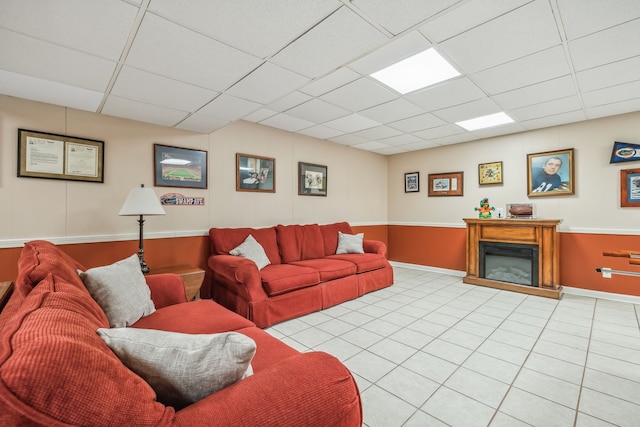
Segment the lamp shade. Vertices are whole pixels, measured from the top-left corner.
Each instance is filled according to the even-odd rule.
[[[131,189],[118,215],[125,216],[152,215],[164,215],[165,212],[156,195],[152,188],[145,188],[143,183],[141,186]]]

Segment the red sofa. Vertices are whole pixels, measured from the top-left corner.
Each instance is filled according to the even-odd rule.
[[[179,410],[159,403],[153,390],[144,380],[124,366],[96,332],[97,328],[109,328],[109,323],[104,313],[90,295],[75,270],[84,268],[54,245],[43,240],[26,243],[19,260],[19,273],[13,294],[0,316],[0,425],[87,426],[166,426],[359,426],[362,422],[361,402],[355,381],[345,366],[332,356],[320,352],[300,353],[258,328],[251,322],[209,300],[187,302],[183,284],[179,276],[168,274],[146,277],[156,311],[138,321],[133,327],[200,334],[236,331],[252,338],[257,348],[252,364],[254,374]]]
[[[205,282],[201,290],[202,298],[211,298],[263,328],[282,321],[327,308],[393,284],[393,270],[386,257],[386,245],[378,240],[363,240],[364,253],[336,254],[339,233],[353,234],[351,227],[346,221],[327,225],[281,225],[265,228],[211,228],[209,232],[211,250]],[[251,234],[264,249],[270,263],[260,271],[254,261],[229,254],[230,251],[242,243]]]

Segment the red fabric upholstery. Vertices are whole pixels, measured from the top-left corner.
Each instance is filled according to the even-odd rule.
[[[316,223],[309,225],[287,225],[289,226],[280,225],[276,226],[278,244],[283,263],[290,263],[296,261],[321,258],[324,256],[323,240],[320,228]]]
[[[353,263],[357,268],[357,273],[361,273],[386,267],[389,263],[384,256],[376,253],[366,253],[362,254],[342,254],[329,256],[326,258],[345,261]]]
[[[252,228],[211,228],[209,232],[211,247],[211,253],[217,255],[222,255],[227,254],[233,249],[242,243],[250,233],[263,248],[272,265],[273,264],[281,264],[281,260],[276,235],[276,231],[274,227],[256,229]]]
[[[268,296],[274,296],[315,285],[320,282],[320,275],[318,271],[312,268],[305,267],[292,264],[267,265],[261,272],[262,283]]]
[[[151,298],[153,301],[156,309],[175,304],[187,302],[186,292],[184,284],[181,278],[176,274],[161,274],[144,276],[151,292]]]
[[[339,222],[331,224],[320,225],[320,230],[322,235],[324,248],[324,255],[326,256],[335,254],[337,249],[338,241],[338,231],[347,234],[353,234],[352,230],[350,226],[347,222]]]
[[[356,274],[356,266],[352,262],[335,259],[325,258],[319,258],[317,259],[310,259],[302,261],[293,262],[290,264],[312,268],[318,271],[321,282],[325,282]]]
[[[259,327],[263,328],[285,320],[301,316],[310,313],[318,311],[322,309],[322,290],[321,286],[311,286],[305,288],[275,296],[263,301],[253,301],[249,302],[249,318]]]

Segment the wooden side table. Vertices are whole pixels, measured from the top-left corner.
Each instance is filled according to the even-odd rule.
[[[0,282],[0,310],[1,312],[7,302],[12,293],[13,289],[13,282],[11,281],[3,281],[5,282]]]
[[[204,279],[205,270],[189,265],[174,265],[176,266],[171,266],[155,268],[151,268],[150,274],[158,274],[169,273],[178,274],[182,279],[185,285],[185,290],[188,302],[192,300],[197,296],[199,297],[199,291]]]

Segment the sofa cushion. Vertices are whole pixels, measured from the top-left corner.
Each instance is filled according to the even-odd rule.
[[[233,249],[239,245],[251,234],[255,239],[263,248],[272,265],[273,264],[281,264],[281,259],[278,247],[275,227],[253,229],[255,228],[210,228],[209,233],[212,255],[227,255]]]
[[[312,268],[288,264],[280,264],[276,265],[270,265],[264,268],[261,272],[261,278],[264,289],[268,296],[273,296],[282,294],[299,289],[305,288],[320,283],[320,276],[318,271]]]
[[[158,400],[177,409],[182,408],[203,398],[253,373],[250,364],[256,350],[255,342],[243,334],[232,332],[217,334],[186,334],[156,330],[132,328],[99,328],[98,334],[126,366],[146,380],[156,392]]]
[[[259,270],[270,264],[270,262],[263,248],[250,233],[243,243],[233,249],[229,252],[230,255],[239,256],[249,259],[255,263]]]
[[[287,225],[289,226],[280,225],[276,226],[277,238],[283,264],[301,260],[321,258],[324,256],[324,249],[322,235],[320,231],[320,227],[316,224],[308,225]]]
[[[320,230],[322,235],[324,247],[324,255],[326,256],[335,254],[338,244],[338,231],[347,234],[353,234],[352,230],[348,222],[340,222],[338,223],[320,225]]]
[[[363,245],[364,233],[360,233],[355,235],[338,232],[338,245],[336,250],[336,254],[344,254],[355,253],[360,254],[364,253]]]
[[[290,264],[316,269],[319,273],[320,281],[324,282],[356,274],[356,265],[351,262],[336,259],[322,258],[314,259],[294,262]]]
[[[384,255],[373,253],[366,253],[362,254],[338,254],[329,256],[328,258],[333,259],[348,261],[356,265],[357,273],[361,273],[374,270],[388,266],[388,262]]]
[[[32,418],[37,425],[91,425],[98,426],[131,425],[133,419],[139,425],[157,425],[168,424],[174,415],[174,410],[156,402],[154,390],[138,376],[124,366],[96,333],[97,328],[108,327],[108,320],[98,305],[84,288],[80,288],[50,274],[31,292],[17,312],[3,325],[0,337],[0,401],[11,402],[10,406],[14,419]]]
[[[107,266],[93,268],[79,273],[90,294],[102,308],[107,316],[111,327],[123,327],[130,326],[141,318],[154,312],[155,310],[150,291],[140,267],[138,255],[134,255]]]

